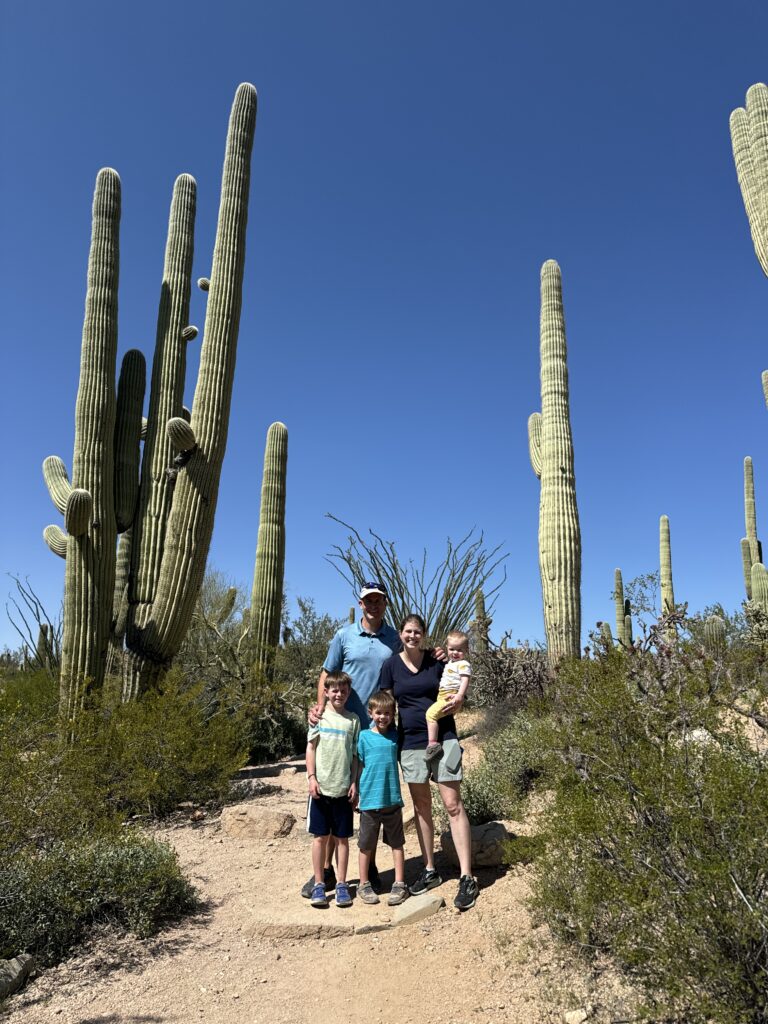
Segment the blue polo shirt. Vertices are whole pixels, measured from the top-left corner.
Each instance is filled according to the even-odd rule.
[[[366,632],[359,621],[354,624],[348,624],[340,628],[333,637],[323,667],[328,672],[345,671],[351,678],[353,687],[345,709],[358,715],[364,730],[370,723],[366,705],[374,690],[378,688],[381,666],[394,653],[401,649],[400,636],[395,628],[385,622],[375,634]]]

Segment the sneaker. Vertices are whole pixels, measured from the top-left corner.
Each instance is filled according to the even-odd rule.
[[[331,891],[335,889],[336,883],[336,878],[333,866],[324,869],[324,883],[326,890]],[[315,885],[315,879],[313,874],[302,887],[301,892],[301,896],[308,899],[311,899]]]
[[[407,899],[410,894],[406,883],[397,881],[393,884],[387,903],[387,905],[391,907],[400,905]]]
[[[454,900],[454,906],[458,909],[462,911],[468,910],[475,905],[479,891],[479,887],[474,878],[468,875],[464,875],[460,877],[458,894]]]
[[[433,744],[428,745],[425,751],[425,762],[428,764],[438,759],[443,754],[443,747],[441,743],[438,742]]]
[[[374,890],[374,892],[380,892],[381,888],[381,882],[378,869],[375,863],[371,863],[369,866],[369,880],[370,884]]]
[[[436,870],[424,868],[421,872],[416,881],[408,888],[411,895],[418,895],[426,892],[442,884],[442,879]]]
[[[369,881],[360,885],[357,890],[357,895],[362,901],[364,903],[373,905],[381,903],[379,897],[374,890],[370,882]]]
[[[329,904],[326,893],[325,886],[321,883],[316,883],[313,887],[311,894],[310,893],[311,906],[321,908],[327,908]]]
[[[335,902],[337,907],[348,907],[352,905],[352,898],[347,883],[339,880],[336,884],[335,893]]]

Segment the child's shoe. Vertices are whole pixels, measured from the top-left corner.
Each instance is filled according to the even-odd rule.
[[[443,748],[441,743],[438,742],[433,744],[428,745],[425,751],[425,762],[428,764],[438,759],[443,753]]]
[[[311,906],[319,908],[327,908],[329,904],[326,893],[325,887],[323,883],[316,883],[313,888],[310,899]]]
[[[372,905],[381,903],[379,897],[374,890],[369,880],[357,888],[357,897],[363,901],[361,902]]]
[[[324,883],[327,891],[331,891],[335,888],[336,882],[335,872],[332,865],[324,870]],[[301,896],[310,900],[315,886],[315,879],[313,874],[302,887],[301,892]]]
[[[352,900],[347,883],[337,880],[335,892],[335,902],[337,907],[348,907],[352,905]]]
[[[407,886],[405,882],[401,882],[395,881],[392,887],[389,897],[386,904],[391,907],[400,905],[407,899],[410,894]]]

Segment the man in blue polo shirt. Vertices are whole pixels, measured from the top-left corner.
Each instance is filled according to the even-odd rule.
[[[310,712],[310,722],[315,725],[322,714],[326,699],[324,682],[328,673],[344,671],[352,678],[352,688],[345,710],[354,712],[360,719],[362,729],[368,728],[370,724],[367,708],[369,697],[378,686],[381,664],[402,647],[397,629],[384,622],[387,603],[386,589],[380,582],[363,583],[359,595],[359,604],[362,611],[361,621],[342,626],[333,636],[318,682],[317,704]],[[332,850],[329,843],[329,862],[325,870],[326,889],[335,886],[335,874],[330,861]],[[310,898],[314,877],[302,889],[302,896]],[[376,877],[375,864],[371,864],[371,882]]]

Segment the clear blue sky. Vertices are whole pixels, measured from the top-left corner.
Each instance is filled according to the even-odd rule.
[[[742,459],[754,456],[759,530],[768,543],[768,421],[759,376],[768,363],[768,287],[754,255],[731,157],[727,118],[752,83],[768,78],[768,4],[760,2],[453,2],[250,2],[6,3],[3,9],[2,82],[3,480],[0,569],[25,576],[53,609],[60,600],[64,564],[46,549],[40,531],[58,518],[41,480],[41,460],[54,452],[71,464],[92,188],[99,167],[116,167],[123,181],[119,352],[138,345],[151,357],[170,191],[177,173],[191,172],[199,186],[195,277],[209,272],[227,114],[237,83],[251,80],[259,91],[245,287],[232,415],[210,563],[250,587],[266,429],[277,418],[289,428],[286,588],[290,597],[312,596],[321,610],[344,616],[351,593],[323,555],[344,536],[325,511],[395,540],[403,556],[436,551],[475,524],[509,552],[509,577],[497,605],[494,626],[534,640],[543,636],[537,556],[538,486],[527,459],[526,420],[539,405],[539,269],[551,257],[563,267],[578,499],[582,524],[584,631],[612,612],[613,568],[630,578],[658,567],[658,515],[670,515],[676,596],[696,608],[718,600],[733,609],[744,597],[738,541],[743,534]],[[203,297],[194,294],[192,322],[203,326]],[[17,641],[3,620],[0,645]]]

